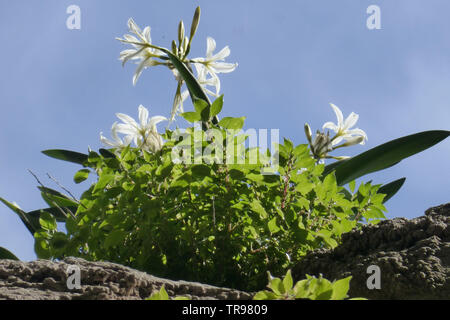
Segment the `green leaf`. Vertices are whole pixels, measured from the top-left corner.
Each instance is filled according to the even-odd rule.
[[[291,290],[293,286],[293,281],[291,273],[291,270],[288,270],[283,280],[283,285],[285,289],[286,292],[290,292],[288,291]]]
[[[106,149],[101,148],[100,150],[99,148],[99,153],[105,158],[116,158],[116,155],[110,151]]]
[[[18,258],[12,253],[8,250],[2,247],[0,247],[0,260],[3,259],[15,260],[20,261],[20,259]]]
[[[238,130],[242,129],[244,125],[245,117],[236,118],[230,117],[224,117],[219,123],[219,125],[226,129],[229,129]]]
[[[404,159],[427,149],[445,139],[450,135],[450,131],[439,130],[422,132],[407,136],[385,143],[356,156],[350,159],[339,161],[340,164],[333,167],[336,172],[336,177],[339,185],[343,185],[364,175],[384,169],[394,165]]]
[[[211,175],[211,171],[210,167],[204,164],[196,164],[198,165],[193,165],[191,168],[191,170],[193,177],[198,178],[204,178],[205,176],[209,176]]]
[[[82,165],[84,164],[84,163],[88,158],[89,157],[85,154],[80,153],[72,151],[56,149],[53,149],[49,150],[45,150],[41,152],[50,157],[57,159],[75,163]]]
[[[74,182],[78,184],[84,181],[88,178],[90,171],[89,169],[81,169],[75,174],[74,178]]]
[[[267,212],[266,211],[259,201],[256,199],[254,199],[250,204],[250,206],[251,210],[259,214],[262,219],[266,219],[268,216]]]
[[[348,277],[337,281],[332,284],[333,290],[332,297],[331,295],[331,300],[342,300],[346,298],[347,296],[347,292],[349,291],[350,281],[352,277],[353,276]]]
[[[73,200],[69,198],[65,195],[57,191],[50,188],[39,186],[38,187],[38,188],[41,192],[42,197],[47,203],[50,207],[68,207],[77,206],[78,204]]]
[[[271,234],[273,234],[279,231],[280,231],[280,229],[277,225],[276,217],[275,217],[268,222],[268,227]]]
[[[40,229],[39,220],[33,219],[33,217],[29,216],[29,214],[25,212],[15,205],[0,197],[0,201],[2,202],[18,215],[19,217],[25,225],[31,234],[34,235],[35,232]]]
[[[56,230],[57,227],[56,220],[50,213],[44,211],[40,216],[39,221],[42,228],[49,231],[52,231]]]
[[[274,300],[278,298],[279,296],[272,292],[265,290],[263,291],[261,291],[257,292],[253,298],[253,300]]]
[[[382,194],[386,194],[386,196],[383,200],[383,203],[387,202],[387,201],[395,195],[403,185],[406,179],[404,176],[403,178],[396,180],[382,186],[378,189],[377,193]]]
[[[271,279],[268,286],[275,294],[279,295],[283,295],[286,291],[284,287],[283,283],[280,278],[276,278],[276,277],[272,279]]]
[[[208,102],[207,102],[204,100],[200,99],[196,99],[194,103],[194,107],[196,111],[196,113],[200,115],[202,121],[208,121],[210,118],[210,110]]]
[[[354,180],[349,183],[349,187],[351,192],[354,193],[355,188],[356,184],[356,181]]]
[[[186,113],[181,113],[180,115],[189,122],[193,123],[201,120],[201,115],[199,113],[195,112],[184,112]]]
[[[170,300],[167,291],[165,289],[164,285],[163,284],[159,292],[153,294],[148,298],[145,300]]]
[[[113,180],[114,180],[115,176],[114,174],[104,174],[100,176],[98,181],[93,190],[92,192],[94,195],[97,191],[102,190]]]
[[[209,116],[213,117],[220,113],[222,109],[223,105],[223,95],[222,95],[219,97],[212,103],[211,108],[211,115]]]
[[[27,215],[31,217],[37,221],[39,221],[40,216],[44,211],[49,213],[54,216],[57,222],[65,222],[67,218],[66,215],[63,214],[60,209],[61,209],[65,212],[71,211],[74,215],[78,208],[75,206],[72,206],[68,207],[62,207],[58,208],[56,207],[52,207],[44,209],[35,210],[27,213]]]

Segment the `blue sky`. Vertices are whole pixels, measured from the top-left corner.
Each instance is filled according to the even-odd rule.
[[[253,1],[127,0],[71,0],[27,1],[0,1],[0,97],[3,120],[0,129],[0,197],[17,202],[25,211],[46,207],[36,187],[37,183],[27,169],[31,169],[45,185],[57,189],[56,185],[46,177],[47,171],[78,197],[88,184],[74,185],[72,178],[79,166],[46,157],[39,151],[56,148],[86,152],[89,145],[93,150],[102,147],[99,140],[100,130],[108,136],[117,111],[137,117],[137,107],[142,104],[148,108],[151,115],[169,115],[176,84],[171,73],[165,68],[146,69],[135,87],[131,84],[135,68],[131,63],[123,69],[118,59],[119,52],[127,47],[114,39],[127,33],[126,22],[130,16],[142,27],[151,25],[153,43],[167,47],[176,38],[178,21],[182,18],[188,27],[197,4],[202,7],[202,18],[193,45],[191,57],[205,56],[207,35],[215,38],[218,50],[229,44],[231,52],[227,62],[238,62],[239,66],[234,72],[220,76],[225,100],[222,116],[247,116],[246,128],[280,128],[280,137],[288,137],[298,144],[306,142],[302,126],[307,121],[315,131],[327,121],[337,122],[329,102],[340,107],[346,117],[352,111],[360,115],[357,126],[366,132],[369,139],[365,146],[346,148],[341,155],[353,155],[395,138],[421,131],[439,129],[450,130],[450,2],[443,0],[408,0],[386,1],[379,0]],[[421,215],[428,207],[450,202],[450,140],[445,140],[431,149],[405,160],[395,167],[363,178],[381,184],[406,176],[407,180],[399,195],[387,202],[388,218],[399,217],[412,218]],[[0,205],[0,245],[9,249],[23,260],[35,260],[32,237],[15,214],[5,206]],[[68,30],[66,26],[66,7],[77,4],[81,9],[81,30]],[[367,30],[367,6],[377,4],[381,10],[381,30]]]

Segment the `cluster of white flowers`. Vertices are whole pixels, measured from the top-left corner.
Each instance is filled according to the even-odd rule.
[[[338,148],[350,146],[357,144],[364,145],[366,140],[368,139],[366,133],[359,128],[351,129],[356,123],[358,120],[359,116],[353,112],[344,120],[341,110],[334,104],[330,103],[336,115],[338,124],[331,122],[326,122],[321,129],[330,129],[336,133],[331,139],[329,131],[326,134],[317,130],[314,140],[312,140],[312,133],[310,127],[306,122],[305,127],[305,133],[309,143],[313,155],[316,159],[333,158],[339,160],[341,160],[349,157],[341,156],[339,157],[329,156],[328,153]],[[344,140],[344,144],[337,145]]]
[[[102,143],[119,151],[133,142],[138,147],[148,151],[155,152],[161,149],[163,142],[161,135],[157,131],[156,124],[165,120],[172,122],[179,112],[184,112],[183,103],[189,95],[189,90],[181,91],[184,81],[166,54],[167,50],[152,44],[151,29],[148,25],[142,30],[131,17],[128,21],[129,34],[125,34],[122,38],[116,39],[133,47],[120,52],[119,58],[124,66],[127,61],[135,61],[137,65],[133,78],[133,84],[135,86],[145,68],[162,65],[168,67],[173,73],[178,84],[170,117],[169,119],[159,116],[148,118],[148,110],[141,105],[139,109],[139,123],[127,115],[118,112],[117,116],[123,123],[119,124],[115,122],[111,129],[112,140],[105,138],[101,132],[100,137]],[[172,51],[192,72],[192,65],[194,66],[197,80],[207,95],[218,97],[220,90],[220,80],[217,74],[232,72],[237,67],[237,63],[227,63],[223,60],[231,54],[228,45],[215,54],[216,42],[212,37],[207,37],[206,58],[200,57],[192,59],[187,59],[192,39],[197,29],[200,17],[200,8],[196,9],[191,28],[190,37],[185,37],[184,23],[180,21],[178,35],[179,44],[178,49],[174,40],[172,44]],[[119,137],[118,133],[126,134],[124,138]],[[212,91],[209,87],[213,87]]]
[[[131,17],[128,22],[128,27],[131,34],[126,34],[121,38],[116,38],[121,42],[132,45],[134,49],[128,49],[121,52],[119,58],[123,64],[130,60],[137,60],[137,68],[133,77],[133,84],[136,84],[143,70],[149,67],[163,65],[171,69],[180,87],[183,83],[183,79],[179,76],[178,71],[174,69],[167,57],[158,47],[152,44],[150,33],[150,27],[148,26],[142,31]],[[197,80],[207,94],[217,97],[220,91],[220,80],[217,74],[222,73],[228,73],[234,71],[238,64],[236,63],[227,63],[223,60],[229,56],[231,51],[227,45],[215,55],[216,43],[212,37],[207,37],[206,58],[200,57],[192,59],[188,59],[184,56],[186,49],[180,51],[179,57],[190,67],[191,63],[195,67]],[[178,112],[183,112],[183,102],[189,95],[187,90],[182,92],[178,89],[175,97],[170,119],[172,122]],[[186,46],[191,39],[186,39],[181,42]],[[206,87],[215,87],[214,92]],[[184,38],[184,35],[179,38]]]
[[[100,139],[102,143],[119,151],[128,146],[132,141],[138,147],[149,152],[157,152],[163,147],[163,140],[160,134],[158,133],[156,125],[160,122],[167,121],[167,118],[160,116],[156,116],[149,118],[149,112],[144,106],[140,105],[138,109],[139,115],[139,122],[137,122],[132,118],[126,114],[118,113],[116,115],[123,123],[119,123],[115,122],[112,126],[111,133],[114,140],[110,140],[104,137],[102,132],[100,135]],[[125,134],[123,139],[118,136],[118,133]]]

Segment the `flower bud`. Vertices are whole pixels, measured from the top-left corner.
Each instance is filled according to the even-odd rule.
[[[177,46],[175,40],[173,40],[172,43],[172,51],[174,55],[178,55],[178,51]]]
[[[305,123],[304,128],[305,134],[310,145],[312,144],[312,134],[311,129],[308,123]]]
[[[191,27],[189,42],[192,40],[196,32],[200,21],[200,17],[201,11],[200,7],[197,7],[194,15]]]
[[[312,144],[311,143],[311,148],[313,153],[316,158],[324,158],[327,154],[329,152],[333,150],[332,143],[328,132],[325,136],[325,134],[318,131],[317,130],[316,136]]]
[[[181,47],[181,44],[185,36],[185,29],[183,21],[181,20],[178,27],[178,40]]]

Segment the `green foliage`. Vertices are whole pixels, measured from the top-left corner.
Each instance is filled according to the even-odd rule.
[[[191,300],[187,297],[183,296],[176,296],[176,297],[171,299],[168,294],[166,290],[164,285],[162,285],[161,289],[153,294],[148,298],[145,300]]]
[[[15,260],[19,261],[19,257],[18,259],[13,253],[6,249],[2,247],[0,247],[0,260],[2,259],[6,259]]]
[[[299,281],[294,285],[290,270],[289,269],[282,281],[280,278],[274,277],[273,278],[269,272],[269,282],[268,287],[270,290],[265,290],[257,292],[253,299],[256,300],[292,300],[299,299],[322,300],[343,300],[349,297],[347,295],[349,288],[349,284],[352,277],[351,276],[343,279],[331,282],[320,275],[319,278],[312,276],[306,275],[306,279]],[[363,300],[363,298],[354,298],[359,300]]]
[[[376,222],[384,218],[383,195],[376,192],[380,186],[362,184],[354,194],[337,185],[334,173],[323,177],[324,164],[319,164],[312,158],[306,145],[295,146],[288,140],[279,146],[280,160],[279,175],[262,175],[260,172],[264,165],[259,160],[254,164],[248,164],[252,150],[246,149],[242,156],[247,160],[247,164],[231,164],[221,163],[175,164],[172,160],[172,151],[185,142],[168,139],[174,132],[166,131],[167,141],[161,151],[151,154],[136,148],[127,148],[113,160],[91,151],[85,164],[95,171],[99,179],[82,195],[76,214],[67,216],[66,225],[67,233],[57,232],[48,211],[40,215],[41,230],[35,234],[37,255],[42,258],[62,258],[66,256],[78,256],[91,260],[107,260],[130,266],[163,277],[188,280],[248,290],[258,290],[265,285],[265,273],[270,270],[277,275],[283,274],[308,252],[317,248],[338,246],[341,235],[365,221]],[[187,141],[200,133],[189,128]],[[214,142],[203,141],[204,150]],[[246,139],[236,136],[236,142]],[[190,150],[194,155],[194,145]]]

